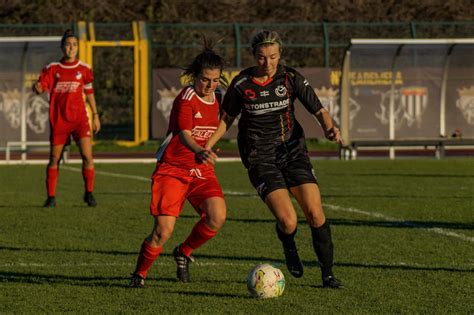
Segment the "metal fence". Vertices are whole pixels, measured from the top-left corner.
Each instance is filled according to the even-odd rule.
[[[216,49],[227,61],[226,67],[239,69],[253,64],[253,58],[250,52],[249,41],[255,31],[262,29],[271,29],[279,32],[284,42],[283,62],[290,66],[301,68],[323,67],[327,69],[341,69],[345,52],[352,38],[474,38],[474,21],[461,22],[341,23],[334,22],[265,24],[261,23],[194,23],[190,24],[138,23],[143,26],[136,30],[137,23],[87,23],[84,32],[90,44],[97,89],[96,97],[101,109],[103,123],[106,128],[99,134],[99,139],[131,140],[134,144],[137,140],[137,129],[135,96],[137,84],[146,80],[149,97],[152,93],[152,69],[173,68],[182,68],[188,64],[196,54],[202,50],[203,36],[214,41],[222,40],[217,44]],[[42,24],[0,25],[0,38],[10,37],[61,36],[65,29],[70,28],[81,33],[80,23],[68,24]],[[136,51],[142,51],[144,48],[132,48],[123,44],[134,42],[132,46],[137,47],[139,40],[146,41],[148,60],[144,62],[147,72],[140,68],[140,73],[149,73],[147,80],[141,76],[139,81],[135,76]],[[148,108],[140,106],[140,110],[147,112]],[[59,44],[56,51],[60,53]],[[139,97],[145,99],[144,94]]]
[[[251,61],[249,43],[252,33],[260,29],[271,29],[279,32],[284,42],[285,50],[283,57],[288,65],[296,67],[340,67],[342,62],[345,49],[348,45],[351,38],[474,38],[474,20],[465,22],[432,22],[350,23],[327,22],[315,23],[286,23],[274,24],[252,23],[224,23],[166,24],[148,24],[153,56],[152,63],[153,67],[172,67],[181,66],[191,59],[201,47],[202,35],[217,39],[224,39],[219,46],[220,52],[229,62],[229,66],[237,68],[248,65]]]

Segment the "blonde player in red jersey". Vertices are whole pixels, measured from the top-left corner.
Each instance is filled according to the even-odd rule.
[[[92,194],[95,174],[93,161],[89,117],[84,100],[84,93],[92,110],[93,120],[93,130],[97,133],[100,129],[100,122],[92,87],[93,75],[91,67],[77,59],[78,47],[78,38],[71,30],[67,30],[64,34],[61,41],[61,48],[63,52],[63,58],[58,62],[52,62],[43,69],[38,80],[33,86],[33,91],[40,94],[48,89],[50,108],[49,112],[50,128],[50,154],[46,177],[47,197],[44,207],[56,207],[56,202],[55,198],[58,174],[58,165],[65,145],[69,144],[71,134],[79,147],[83,163],[82,173],[85,184],[84,202],[91,206],[96,206],[96,202]]]
[[[148,270],[161,252],[164,245],[171,236],[186,199],[188,200],[200,216],[200,220],[195,225],[186,240],[174,249],[173,255],[177,265],[177,277],[179,281],[190,282],[189,263],[193,261],[191,253],[215,236],[225,222],[226,216],[226,208],[222,190],[215,175],[213,164],[217,157],[214,152],[204,149],[204,145],[218,126],[221,96],[216,89],[222,81],[223,59],[214,53],[209,44],[205,43],[206,49],[197,56],[184,73],[192,78],[193,84],[184,88],[174,101],[171,113],[167,137],[157,152],[157,163],[152,178],[152,195],[150,207],[151,214],[156,219],[151,234],[143,241],[135,270],[130,283],[130,287],[139,288],[143,287]]]

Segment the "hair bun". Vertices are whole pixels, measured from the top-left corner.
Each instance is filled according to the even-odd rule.
[[[67,29],[64,33],[63,37],[64,36],[69,36],[74,35],[73,30],[69,29]]]

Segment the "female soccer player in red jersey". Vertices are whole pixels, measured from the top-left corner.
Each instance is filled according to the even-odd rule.
[[[301,277],[303,273],[303,266],[298,254],[294,239],[297,226],[297,214],[288,193],[294,196],[303,211],[312,233],[313,246],[321,267],[323,287],[334,288],[342,288],[342,283],[333,276],[333,246],[330,228],[323,211],[320,193],[315,175],[306,148],[303,129],[295,118],[294,103],[296,99],[300,100],[306,110],[318,120],[327,138],[340,143],[341,139],[339,130],[333,123],[328,111],[323,107],[313,89],[301,74],[294,69],[279,64],[282,48],[282,43],[278,33],[270,31],[261,31],[253,37],[251,44],[257,65],[246,69],[233,79],[223,101],[223,111],[219,126],[205,147],[210,149],[232,124],[236,116],[240,114],[238,140],[239,149],[241,158],[248,171],[249,178],[261,198],[267,205],[277,221],[276,228],[277,235],[282,243],[288,271],[295,277]]]
[[[195,225],[186,240],[174,249],[173,255],[177,265],[177,277],[179,281],[190,282],[189,263],[193,261],[191,253],[216,235],[226,220],[226,207],[221,189],[214,172],[213,164],[217,156],[213,151],[204,149],[204,145],[218,127],[221,96],[217,88],[222,81],[223,59],[212,51],[209,44],[205,44],[205,50],[196,57],[184,73],[192,78],[193,84],[184,88],[174,101],[171,113],[167,137],[157,152],[157,164],[152,177],[152,194],[150,211],[155,220],[151,234],[143,241],[135,270],[130,283],[130,287],[143,287],[149,269],[162,250],[164,245],[172,234],[177,219],[182,211],[185,200],[188,200],[200,216],[200,220]]]
[[[83,164],[82,173],[85,184],[84,202],[91,206],[96,206],[96,201],[92,195],[95,174],[93,161],[89,117],[84,100],[84,93],[91,108],[93,117],[93,130],[97,133],[100,129],[100,121],[93,92],[93,75],[91,67],[77,59],[78,47],[78,38],[71,30],[67,30],[62,37],[61,46],[63,53],[63,58],[58,62],[51,63],[43,69],[37,82],[33,85],[33,89],[36,93],[40,94],[47,90],[49,91],[50,107],[49,113],[50,127],[50,154],[46,177],[47,197],[44,207],[56,207],[56,202],[55,198],[58,174],[58,165],[65,145],[69,144],[71,135],[79,146]]]

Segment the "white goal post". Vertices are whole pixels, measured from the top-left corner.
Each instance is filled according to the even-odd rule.
[[[61,56],[60,44],[61,36],[41,36],[37,37],[0,37],[0,147],[5,150],[5,158],[10,151],[20,150],[22,162],[26,160],[28,146],[43,146],[45,141],[49,140],[49,107],[47,95],[38,96],[33,93],[31,89],[33,82],[36,81],[42,68],[50,62],[59,60]]]

